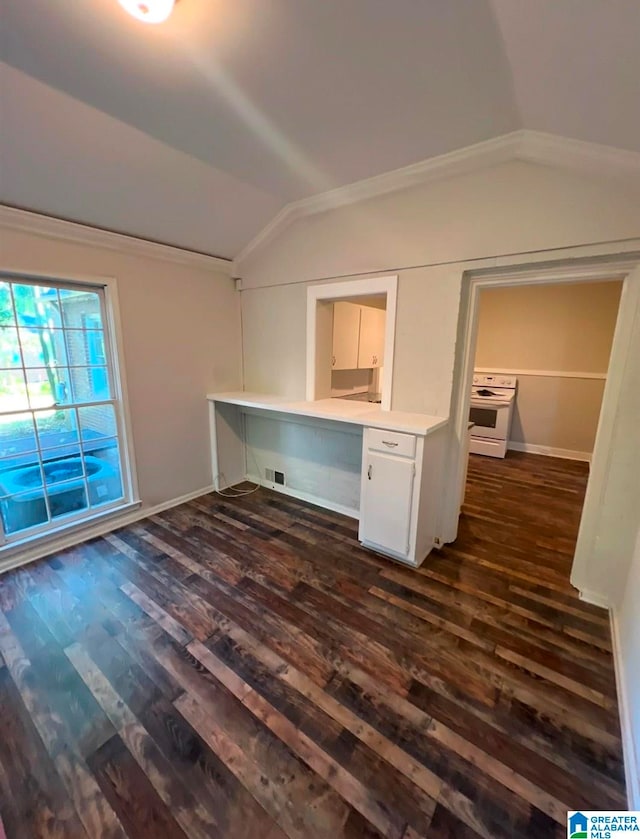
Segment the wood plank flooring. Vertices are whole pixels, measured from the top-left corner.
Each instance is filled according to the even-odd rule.
[[[369,837],[476,839],[564,837],[566,809],[625,809],[623,767],[607,614],[579,600],[567,581],[587,476],[585,464],[510,452],[504,461],[472,456],[459,538],[414,572],[360,548],[354,521],[265,490],[236,500],[207,496],[0,577],[0,811],[8,839],[130,837],[248,838]]]

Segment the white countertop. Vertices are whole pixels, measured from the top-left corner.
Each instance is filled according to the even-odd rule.
[[[370,403],[333,398],[314,401],[293,401],[285,397],[241,391],[207,394],[208,401],[232,404],[239,406],[338,421],[364,426],[411,433],[421,436],[425,436],[448,424],[448,418],[432,416],[424,414],[382,410],[380,406]]]

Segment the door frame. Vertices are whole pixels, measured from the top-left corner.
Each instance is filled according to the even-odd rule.
[[[482,290],[499,287],[622,280],[623,284],[600,414],[570,582],[579,589],[581,598],[602,606],[610,605],[603,597],[582,587],[579,569],[586,566],[597,536],[598,517],[597,513],[606,489],[610,451],[613,444],[616,415],[626,362],[632,349],[634,323],[640,302],[640,251],[596,258],[585,258],[562,262],[540,263],[463,271],[451,414],[452,423],[447,472],[450,477],[445,493],[442,522],[442,542],[453,542],[457,536],[459,512],[466,472],[465,437],[467,430],[476,345],[480,294]]]

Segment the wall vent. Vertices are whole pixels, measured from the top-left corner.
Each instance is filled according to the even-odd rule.
[[[275,483],[281,485],[285,485],[285,474],[282,472],[276,470],[274,474],[275,476]]]

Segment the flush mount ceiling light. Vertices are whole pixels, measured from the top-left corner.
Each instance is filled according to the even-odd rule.
[[[162,23],[169,17],[177,0],[118,0],[121,6],[130,14],[137,19],[147,23]]]

